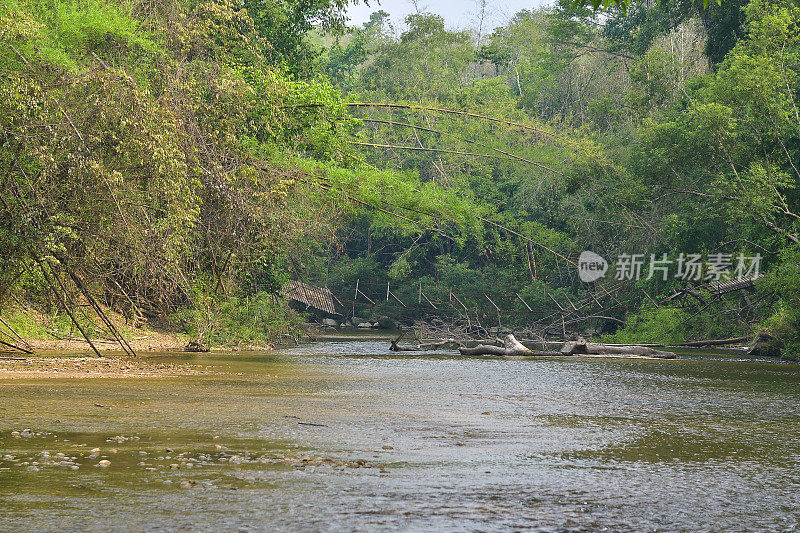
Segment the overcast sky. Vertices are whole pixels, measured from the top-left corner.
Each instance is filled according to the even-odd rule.
[[[466,29],[478,26],[478,2],[474,0],[461,1],[455,0],[419,0],[417,3],[421,11],[428,11],[443,16],[449,29]],[[350,25],[359,26],[368,20],[371,13],[382,9],[390,14],[392,22],[397,30],[403,31],[404,27],[403,20],[406,15],[415,12],[414,4],[409,0],[381,0],[380,4],[375,0],[371,0],[369,8],[362,3],[358,5],[350,7],[348,11],[351,19]],[[503,25],[516,13],[523,9],[531,9],[544,5],[552,3],[552,0],[488,0],[484,25],[484,33],[490,33],[493,28]]]

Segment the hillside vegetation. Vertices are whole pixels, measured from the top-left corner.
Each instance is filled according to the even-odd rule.
[[[537,327],[538,332],[608,334],[624,342],[676,342],[767,333],[781,339],[786,357],[799,354],[800,298],[799,168],[800,8],[792,1],[638,4],[600,14],[566,4],[518,13],[507,25],[490,31],[450,31],[439,16],[420,11],[396,29],[382,10],[360,28],[347,28],[342,0],[232,1],[0,0],[0,177],[0,313],[9,317],[33,309],[62,324],[67,313],[90,334],[101,332],[90,301],[127,317],[131,328],[147,322],[183,332],[206,345],[264,344],[300,327],[305,319],[278,295],[289,278],[329,287],[338,297],[353,299],[355,283],[377,303],[343,301],[342,314],[410,321],[432,314],[458,325]],[[664,299],[685,289],[744,273],[756,256],[761,275],[750,293]],[[589,284],[578,278],[577,260],[588,249],[610,261],[606,278]],[[623,268],[632,255],[642,256],[641,277]],[[679,276],[696,254],[697,280]],[[653,259],[670,269],[649,275]],[[565,312],[587,301],[584,315]],[[385,297],[387,286],[407,307]],[[439,308],[422,301],[420,290]]]

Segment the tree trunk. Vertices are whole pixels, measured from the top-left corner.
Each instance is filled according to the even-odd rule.
[[[672,352],[658,350],[648,347],[632,345],[628,346],[613,346],[597,343],[586,343],[587,355],[617,355],[634,356],[667,359],[674,359],[677,355]]]
[[[491,345],[479,345],[473,348],[461,347],[458,351],[463,355],[487,355],[510,356],[554,356],[561,355],[561,352],[547,351],[534,351],[524,346],[515,338],[513,334],[509,334],[503,339],[504,345],[503,347]]]
[[[435,342],[423,343],[416,345],[399,345],[399,338],[390,341],[390,350],[394,352],[407,351],[420,351],[433,349],[434,350],[442,346],[449,344],[456,344],[455,339],[447,339]]]
[[[716,339],[696,341],[686,342],[679,346],[688,347],[722,346],[733,344],[739,344],[743,342],[748,342],[750,339],[749,335],[745,337],[740,337],[724,339]]]
[[[588,343],[583,339],[565,342],[560,351],[534,351],[521,344],[513,335],[509,334],[504,339],[504,346],[484,345],[479,345],[473,348],[462,347],[458,349],[462,355],[486,355],[509,356],[566,356],[574,355],[599,356],[622,356],[671,359],[677,357],[674,353],[641,346],[613,346],[597,343]]]

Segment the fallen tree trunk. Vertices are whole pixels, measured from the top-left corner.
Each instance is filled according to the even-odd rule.
[[[455,339],[447,339],[435,342],[423,343],[415,345],[399,345],[399,338],[390,341],[390,350],[395,352],[406,351],[420,351],[433,349],[434,350],[442,346],[449,344],[456,344]]]
[[[474,347],[460,347],[459,351],[461,355],[492,355],[503,356],[508,355],[506,347],[491,345],[481,344]]]
[[[526,347],[515,338],[513,334],[505,335],[503,341],[505,346],[485,345],[479,345],[472,348],[460,347],[459,352],[463,355],[486,355],[509,356],[554,356],[561,355],[561,352],[547,351],[535,351]]]
[[[686,342],[678,345],[684,347],[694,347],[717,346],[721,346],[733,344],[745,343],[749,342],[751,337],[747,336],[745,337],[740,337],[724,339],[717,339],[696,341]]]
[[[582,337],[577,341],[568,341],[564,343],[559,352],[563,355],[588,354],[588,346],[586,341]]]
[[[461,347],[458,351],[463,355],[527,356],[567,356],[574,355],[597,356],[620,356],[670,359],[675,358],[675,353],[657,350],[648,347],[631,345],[621,346],[613,346],[597,343],[589,343],[582,339],[565,342],[560,351],[534,351],[521,344],[513,335],[509,334],[503,340],[505,346],[485,345],[479,345],[473,348]]]
[[[632,345],[624,346],[613,346],[597,343],[586,343],[587,350],[586,355],[618,355],[670,359],[676,358],[676,354],[672,352],[657,350],[649,347]]]

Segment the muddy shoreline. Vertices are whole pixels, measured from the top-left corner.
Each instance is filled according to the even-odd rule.
[[[162,332],[148,332],[139,336],[125,339],[135,351],[140,352],[184,351],[188,341],[179,335]],[[72,337],[56,339],[26,338],[25,342],[36,352],[69,352],[74,353],[81,352],[92,353],[91,347],[84,339]],[[111,339],[93,338],[92,342],[100,352],[110,352],[123,351],[117,341]]]
[[[150,361],[143,358],[133,358],[109,354],[103,357],[67,356],[60,355],[51,357],[33,356],[20,357],[3,355],[0,359],[0,380],[34,378],[118,378],[196,376],[219,373],[201,365],[178,362]]]

